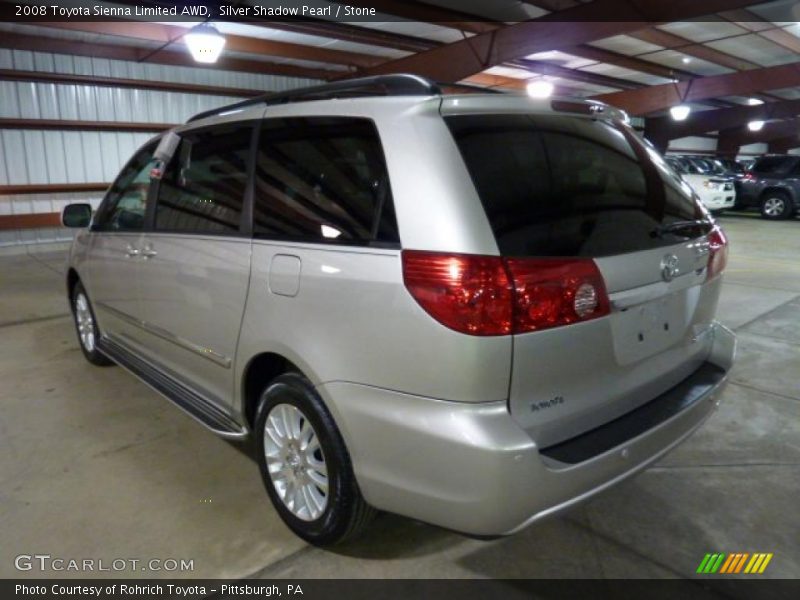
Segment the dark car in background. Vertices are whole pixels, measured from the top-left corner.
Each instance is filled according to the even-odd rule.
[[[716,158],[712,160],[720,166],[731,176],[737,179],[744,177],[746,173],[746,169],[743,163],[733,159],[723,158]]]
[[[793,218],[800,204],[800,156],[788,155],[770,155],[758,158],[742,179],[737,181],[737,208],[758,208],[764,218],[773,220]]]

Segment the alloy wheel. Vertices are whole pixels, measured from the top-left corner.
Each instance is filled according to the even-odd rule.
[[[266,419],[264,427],[264,450],[269,473],[274,489],[284,505],[293,515],[305,521],[317,520],[326,510],[328,503],[328,475],[326,461],[316,432],[311,423],[298,407],[288,404],[278,404],[271,409]]]
[[[780,216],[784,212],[785,206],[785,200],[779,197],[772,197],[765,200],[763,209],[765,214],[771,217],[776,217]]]
[[[75,317],[81,343],[86,351],[92,353],[95,348],[95,331],[94,320],[90,309],[88,300],[84,293],[78,293],[75,300]]]

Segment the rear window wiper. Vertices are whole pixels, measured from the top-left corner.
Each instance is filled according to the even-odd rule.
[[[679,221],[664,225],[660,225],[650,232],[650,237],[663,237],[665,234],[676,233],[694,228],[696,228],[703,232],[699,235],[702,235],[709,232],[714,225],[708,220],[686,220],[684,221]]]

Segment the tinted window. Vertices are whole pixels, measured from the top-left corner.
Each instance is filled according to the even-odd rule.
[[[293,119],[270,119],[263,123],[257,156],[254,205],[254,234],[258,237],[332,243],[398,242],[398,236],[387,172],[377,131],[370,120],[351,118],[297,118]]]
[[[752,171],[764,174],[779,174],[787,171],[796,164],[797,159],[789,157],[771,156],[757,159],[751,169]]]
[[[143,229],[145,214],[145,209],[150,183],[150,171],[154,164],[152,156],[157,144],[154,142],[147,145],[129,161],[113,184],[106,198],[95,219],[95,227],[102,230],[115,231],[136,231]]]
[[[237,233],[240,229],[244,196],[248,178],[247,165],[253,130],[251,126],[240,126],[234,129],[216,129],[190,133],[184,136],[165,172],[159,188],[155,225],[156,230],[199,233]]]
[[[485,209],[503,255],[532,256],[601,256],[619,254],[676,243],[674,236],[655,235],[659,226],[702,216],[689,188],[677,178],[660,156],[627,129],[623,130],[603,121],[544,115],[476,115],[448,117],[447,119]]]

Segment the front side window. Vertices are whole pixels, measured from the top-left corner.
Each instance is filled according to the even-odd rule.
[[[95,229],[103,231],[141,231],[144,225],[146,203],[150,186],[150,172],[154,164],[152,157],[156,147],[156,142],[147,145],[134,156],[124,168],[113,184],[95,219]]]
[[[313,242],[359,244],[374,242],[398,242],[398,236],[388,177],[378,134],[372,122],[365,118],[310,118],[269,119],[263,123],[256,162],[253,228],[255,237]]]
[[[169,164],[160,183],[155,215],[155,229],[159,231],[207,234],[231,234],[240,232],[245,192],[248,178],[248,159],[253,130],[251,125],[239,126],[232,128],[204,130],[186,133]]]

